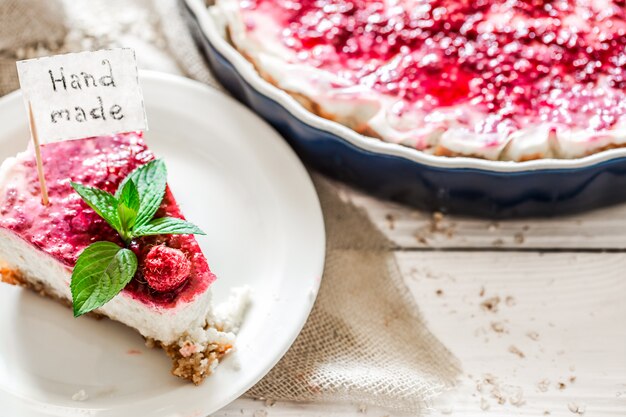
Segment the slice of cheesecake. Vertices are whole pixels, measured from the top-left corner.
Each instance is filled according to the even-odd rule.
[[[71,181],[113,193],[128,174],[155,158],[138,133],[127,134],[53,143],[41,147],[50,200],[48,207],[41,204],[34,152],[29,150],[5,161],[0,168],[0,279],[5,282],[24,286],[70,305],[72,301],[70,286],[72,271],[81,252],[95,241],[108,241],[124,246],[120,236],[80,198],[71,185]],[[147,236],[135,239],[128,245],[138,259],[137,272],[128,285],[110,301],[93,312],[98,315],[105,316],[134,328],[146,338],[147,342],[163,348],[173,361],[172,374],[198,384],[211,373],[222,357],[232,349],[235,337],[232,332],[225,332],[218,323],[212,307],[210,285],[216,278],[209,268],[206,259],[192,234]],[[185,218],[168,186],[155,217]]]

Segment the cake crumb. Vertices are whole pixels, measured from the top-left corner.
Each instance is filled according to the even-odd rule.
[[[367,406],[363,405],[359,405],[358,410],[358,412],[363,414],[367,413]]]
[[[569,381],[572,385],[576,380],[576,376],[570,376],[569,379]]]
[[[452,238],[454,235],[456,224],[454,223],[446,223],[444,220],[444,215],[440,212],[434,212],[431,217],[430,222],[422,227],[414,234],[416,238],[420,243],[427,244],[427,240],[426,237],[431,237],[435,234],[444,235],[449,238]]]
[[[522,245],[525,241],[525,236],[521,233],[517,233],[514,235],[514,239],[515,243]]]
[[[498,403],[498,404],[503,405],[506,403],[506,398],[502,393],[499,386],[494,386],[492,389],[491,393],[492,397],[496,399]]]
[[[267,411],[263,410],[256,410],[253,415],[253,417],[267,417],[268,414]]]
[[[509,397],[509,403],[514,406],[519,407],[525,404],[525,400],[523,396],[523,389],[520,387],[512,387],[512,393]]]
[[[492,398],[496,400],[498,404],[503,405],[507,403],[507,401],[514,406],[519,407],[525,404],[524,393],[522,387],[508,384],[502,385],[495,376],[488,374],[484,374],[482,380],[477,381],[477,390],[482,394],[484,386],[488,385],[491,389],[489,392]]]
[[[492,242],[492,246],[503,246],[504,244],[504,240],[499,238],[500,239],[497,239]]]
[[[537,387],[540,392],[547,392],[549,388],[550,384],[550,381],[547,379],[543,379],[537,383]]]
[[[495,296],[490,298],[489,298],[484,301],[480,304],[481,308],[485,311],[496,312],[498,311],[498,306],[501,300],[499,296]]]
[[[479,293],[479,296],[482,297],[485,295],[485,291],[486,291],[484,286],[481,286]]]
[[[514,297],[512,296],[506,296],[505,300],[505,304],[510,307],[514,306],[516,305],[516,301]]]
[[[265,406],[268,407],[272,407],[276,404],[276,400],[270,399],[266,399],[265,402]]]
[[[437,289],[436,291],[436,295],[438,296],[442,296],[444,292],[443,291],[442,289]]]
[[[210,324],[214,327],[220,329],[220,331],[237,333],[246,316],[248,310],[252,302],[252,288],[247,285],[231,288],[228,299],[215,306],[213,316]]]
[[[74,401],[81,402],[85,401],[89,398],[87,394],[84,389],[81,389],[72,396],[72,400]]]
[[[538,332],[534,331],[530,331],[526,333],[526,336],[531,339],[531,340],[536,341],[539,339],[539,335]]]
[[[499,333],[506,333],[508,332],[502,322],[492,322],[491,324],[491,328],[494,332]]]
[[[525,358],[525,355],[520,349],[513,345],[510,345],[508,349],[509,352],[521,358]]]
[[[185,340],[179,350],[180,353],[183,358],[187,358],[193,355],[198,350],[196,345],[190,341],[189,340]]]
[[[385,219],[387,220],[388,229],[393,230],[395,229],[395,217],[390,213],[389,213],[385,215]]]
[[[574,402],[569,402],[571,403],[568,403],[568,410],[575,414],[582,415],[585,413],[585,407],[584,405],[580,405]]]
[[[559,381],[558,383],[557,381],[557,387],[559,390],[563,390],[567,388],[567,385],[563,382]]]

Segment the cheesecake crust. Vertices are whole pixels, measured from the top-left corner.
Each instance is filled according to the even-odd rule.
[[[228,344],[209,344],[204,350],[196,351],[196,345],[188,339],[180,343],[176,343],[168,345],[164,345],[147,339],[146,346],[157,346],[163,349],[172,361],[172,367],[171,371],[172,375],[188,380],[196,385],[200,385],[211,374],[222,358],[232,350],[232,345]]]

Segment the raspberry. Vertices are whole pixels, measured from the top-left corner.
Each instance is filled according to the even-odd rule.
[[[189,276],[191,267],[190,262],[182,251],[162,245],[158,245],[151,248],[144,261],[143,274],[149,286],[153,289],[159,292],[165,292],[172,291],[179,287]]]

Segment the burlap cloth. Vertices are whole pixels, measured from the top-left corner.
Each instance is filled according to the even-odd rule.
[[[417,413],[425,410],[432,398],[452,385],[459,371],[458,362],[428,330],[400,273],[390,244],[363,212],[340,198],[335,184],[317,174],[312,174],[323,208],[328,242],[326,262],[321,289],[311,315],[296,342],[273,370],[248,392],[249,396],[281,400],[311,401],[320,400],[345,400]],[[135,47],[141,67],[179,72],[219,88],[198,52],[182,20],[175,0],[93,0],[82,2],[66,0],[0,0],[0,95],[17,88],[14,59],[62,52],[123,45]]]

